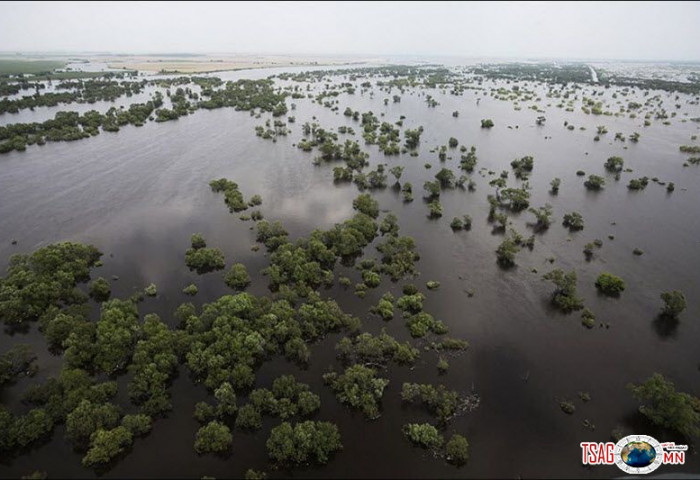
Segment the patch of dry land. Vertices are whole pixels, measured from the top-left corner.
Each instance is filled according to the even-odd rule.
[[[104,62],[111,68],[116,69],[136,70],[157,73],[183,73],[187,74],[246,69],[294,66],[327,65],[336,65],[373,62],[377,59],[326,57],[276,56],[243,55],[187,55],[183,56],[123,56],[103,57],[98,60]]]

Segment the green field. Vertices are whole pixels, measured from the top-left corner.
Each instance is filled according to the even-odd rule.
[[[49,72],[65,66],[66,62],[55,60],[16,60],[0,59],[0,75],[19,75],[20,73],[33,74],[44,72]]]
[[[0,75],[36,74],[43,72],[49,72],[59,68],[63,68],[67,63],[63,61],[45,60],[26,60],[4,59],[0,59]]]
[[[43,80],[83,79],[99,77],[103,76],[108,72],[97,72],[75,71],[56,72],[53,70],[64,68],[68,62],[63,61],[45,60],[30,60],[0,59],[0,77],[5,77],[10,75],[29,74],[34,75]],[[114,73],[137,73],[133,70],[123,70]]]

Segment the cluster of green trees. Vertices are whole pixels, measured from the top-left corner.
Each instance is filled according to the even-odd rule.
[[[372,218],[376,219],[379,213],[378,202],[374,199],[368,194],[362,194],[353,200],[353,209],[354,209]]]
[[[368,145],[376,143],[381,151],[386,155],[397,155],[402,151],[399,143],[400,141],[400,130],[387,122],[382,122],[379,128],[379,132],[378,136],[374,131],[368,132],[366,128],[363,137]]]
[[[38,92],[33,95],[11,100],[6,98],[0,99],[0,114],[9,113],[17,113],[23,109],[33,109],[37,107],[53,107],[61,103],[69,103],[76,102],[80,97],[79,92],[50,92],[42,94]]]
[[[179,364],[185,353],[187,345],[185,333],[180,330],[172,330],[155,314],[148,314],[144,318],[138,340],[135,345],[132,359],[128,369],[132,376],[127,386],[129,397],[133,403],[139,406],[142,413],[151,417],[155,417],[167,413],[172,407],[168,389]]]
[[[423,128],[422,126],[417,129],[409,129],[405,130],[404,134],[405,138],[405,147],[410,150],[413,150],[417,148],[420,142],[420,137],[423,132]]]
[[[649,180],[648,177],[645,176],[637,179],[631,179],[628,184],[627,188],[631,190],[641,190],[645,189],[648,184]]]
[[[413,443],[424,448],[437,449],[443,445],[444,441],[443,437],[439,432],[436,427],[428,423],[422,424],[408,424],[404,425],[403,430],[404,435]]]
[[[508,268],[515,266],[515,256],[520,251],[520,247],[513,237],[507,236],[496,249],[497,261],[501,267]]]
[[[456,183],[456,178],[454,173],[450,170],[446,168],[442,168],[435,176],[439,186],[439,188],[446,189],[451,189],[455,187]],[[430,183],[429,181],[425,183]],[[439,197],[439,190],[438,195]]]
[[[42,89],[46,89],[46,85],[41,82],[30,82],[26,79],[22,78],[15,82],[10,83],[6,81],[0,81],[0,96],[6,96],[15,95],[23,90],[33,90],[38,91]],[[0,74],[0,78],[4,77]]]
[[[551,188],[550,192],[554,195],[558,194],[561,183],[561,181],[558,177],[556,178],[555,178],[550,182]]]
[[[309,353],[307,343],[341,328],[354,332],[359,328],[359,320],[343,313],[335,302],[322,300],[312,292],[296,310],[286,299],[257,298],[243,293],[235,296],[225,296],[203,307],[200,314],[192,304],[183,304],[176,313],[181,328],[170,330],[155,314],[147,315],[140,325],[135,302],[115,299],[104,302],[99,320],[95,323],[87,322],[79,303],[60,311],[50,298],[41,309],[51,310],[52,316],[42,315],[42,328],[58,347],[65,349],[66,365],[60,376],[30,390],[25,401],[40,407],[21,417],[15,417],[3,409],[0,418],[3,428],[0,445],[5,452],[21,448],[49,434],[55,424],[66,422],[67,437],[85,453],[84,466],[95,467],[107,464],[128,451],[135,437],[149,432],[153,418],[171,409],[168,387],[180,361],[184,359],[194,378],[214,391],[216,405],[202,404],[197,406],[197,416],[205,423],[195,437],[195,451],[221,453],[230,450],[232,436],[226,420],[236,413],[236,425],[242,428],[256,428],[263,414],[272,414],[284,419],[294,415],[308,415],[319,409],[320,399],[292,377],[282,377],[273,382],[272,390],[258,389],[250,392],[248,404],[238,409],[235,392],[253,387],[256,368],[268,357],[280,352],[292,360],[308,361]],[[58,274],[65,287],[74,288],[75,278],[86,279],[90,268],[99,258],[99,252],[88,248],[68,248],[70,244],[59,244],[63,249],[52,247],[15,261],[13,273],[25,276],[34,271],[38,283],[44,275]],[[90,374],[117,374],[128,370],[131,374],[127,387],[130,400],[140,408],[140,413],[124,416],[120,407],[110,402],[117,390],[115,382],[95,383]],[[4,355],[0,364],[3,384],[20,371],[25,371],[32,356]],[[270,447],[272,458],[280,462],[303,463],[309,460],[324,461],[327,457],[309,451],[287,456]],[[305,449],[296,436],[315,426],[325,435],[327,429],[313,423],[292,432],[290,439],[273,433],[270,444],[290,441],[299,449]],[[395,355],[397,361],[418,356],[418,351],[406,344],[394,343],[393,349],[406,351]],[[371,355],[370,342],[361,337],[357,344],[357,356]],[[192,248],[199,251],[207,245],[201,235],[192,238]],[[3,279],[3,286],[11,285],[10,277]],[[338,382],[351,381],[344,375]],[[57,290],[63,284],[55,282]]]
[[[257,231],[256,240],[264,244],[269,250],[273,251],[281,245],[287,243],[288,233],[279,222],[275,222],[271,223],[266,220],[263,220],[257,223]]]
[[[520,159],[516,159],[511,162],[511,166],[515,173],[516,178],[521,179],[527,179],[529,175],[532,171],[534,166],[534,158],[531,156],[525,156]]]
[[[53,107],[59,104],[80,103],[94,103],[98,101],[113,101],[122,96],[130,96],[142,92],[147,82],[146,80],[136,81],[119,81],[108,79],[92,79],[84,80],[60,82],[55,89],[68,89],[72,91],[40,93],[37,89],[35,94],[12,100],[5,98],[0,100],[0,114],[7,113],[16,113],[23,109],[33,109],[37,107]]]
[[[320,397],[311,391],[308,385],[299,382],[291,375],[285,375],[274,379],[271,390],[259,388],[252,391],[249,395],[249,402],[240,408],[235,422],[236,427],[251,430],[261,428],[262,415],[271,415],[285,420],[295,416],[308,417],[320,409]]]
[[[102,302],[108,300],[111,294],[111,287],[108,281],[102,277],[99,277],[89,285],[89,294],[91,298],[98,302]]]
[[[683,145],[679,147],[679,148],[681,152],[686,153],[696,154],[700,153],[700,146],[696,145]]]
[[[24,322],[39,319],[52,307],[58,308],[62,306],[84,304],[87,300],[87,296],[77,288],[77,284],[89,280],[90,268],[96,265],[102,254],[93,246],[67,242],[63,242],[42,248],[29,255],[20,254],[11,256],[6,276],[0,279],[0,317],[6,325],[18,325]]]
[[[287,466],[303,465],[313,463],[326,464],[334,453],[342,449],[341,437],[337,426],[329,422],[307,421],[292,425],[286,421],[273,428],[266,443],[268,454],[271,460],[280,465]]]
[[[438,449],[444,445],[444,439],[436,427],[428,423],[421,424],[408,424],[404,425],[403,430],[404,435],[414,444],[423,448],[430,449],[437,453]],[[445,445],[445,458],[448,462],[458,466],[465,464],[469,458],[469,445],[465,437],[455,433]]]
[[[143,104],[133,104],[127,109],[110,108],[104,115],[94,110],[79,114],[78,112],[66,111],[57,112],[54,118],[40,123],[17,123],[0,127],[0,153],[6,153],[14,150],[24,151],[27,145],[43,145],[47,142],[68,141],[73,141],[91,137],[100,134],[100,129],[110,132],[117,132],[121,126],[131,124],[137,126],[141,126],[146,122],[153,112],[162,102],[162,97],[157,94],[154,99]]]
[[[275,119],[273,123],[271,123],[269,119],[265,121],[265,126],[256,126],[255,128],[256,136],[266,139],[272,139],[275,143],[277,137],[286,136],[291,133],[291,129],[287,128],[287,124],[280,120]],[[290,123],[295,123],[295,117],[291,116],[286,120]]]
[[[639,408],[640,412],[656,425],[674,430],[688,438],[700,435],[700,399],[687,393],[677,392],[673,382],[656,372],[642,384],[629,384],[627,387],[635,397],[643,403]]]
[[[295,293],[303,297],[310,291],[322,284],[330,285],[333,280],[333,269],[337,261],[350,265],[362,254],[364,248],[377,236],[378,226],[373,218],[378,216],[378,203],[366,193],[357,197],[353,203],[358,212],[351,218],[326,231],[314,230],[308,238],[300,238],[293,244],[287,241],[286,231],[278,223],[277,227],[264,220],[258,223],[258,240],[264,243],[270,252],[270,265],[263,272],[270,278],[270,287],[277,292],[283,285],[286,290],[292,289]],[[387,216],[382,223],[382,233],[388,237],[376,246],[382,255],[382,265],[364,273],[365,279],[377,286],[379,279],[377,272],[385,273],[395,281],[415,272],[415,262],[419,257],[415,250],[415,243],[411,237],[398,237],[398,226],[395,218]]]
[[[591,79],[590,72],[587,66],[583,64],[571,64],[565,65],[546,63],[531,64],[527,63],[509,63],[505,64],[498,64],[482,65],[472,69],[473,73],[491,79],[522,80],[534,80],[556,84],[566,84],[570,82],[581,83],[590,83]]]
[[[605,169],[610,172],[615,173],[621,172],[623,168],[624,164],[623,158],[616,156],[612,156],[607,159],[604,165]]]
[[[196,432],[194,447],[196,452],[200,454],[207,453],[213,453],[222,454],[230,450],[233,439],[232,435],[228,426],[221,422],[214,420],[202,427]]]
[[[410,403],[419,403],[430,411],[437,419],[440,425],[445,425],[458,413],[463,404],[463,400],[456,391],[450,391],[443,385],[434,386],[430,384],[404,383],[402,386],[401,396],[403,401]]]
[[[38,368],[34,362],[38,358],[32,351],[29,345],[22,344],[14,346],[9,350],[0,356],[0,387],[12,383],[18,378],[22,376],[33,376],[36,372]]]
[[[472,225],[472,219],[470,215],[464,215],[462,218],[454,217],[449,226],[455,231],[460,230],[470,230]]]
[[[461,155],[460,164],[461,168],[467,172],[472,173],[476,165],[477,161],[476,150],[475,146],[471,146],[469,152],[464,153]],[[471,188],[470,186],[470,190],[474,190]]]
[[[93,110],[81,115],[77,112],[58,112],[54,119],[39,123],[18,123],[0,127],[0,153],[6,153],[14,150],[23,151],[27,145],[40,144],[55,141],[73,141],[100,134],[100,129],[110,132],[117,132],[121,126],[129,124],[141,126],[155,114],[155,121],[162,122],[176,119],[202,108],[210,109],[228,107],[247,111],[257,109],[270,112],[275,116],[287,114],[287,108],[284,102],[285,94],[276,92],[273,86],[273,81],[268,79],[256,80],[239,80],[235,82],[227,82],[224,88],[212,89],[222,82],[218,79],[209,80],[195,76],[194,83],[200,83],[205,89],[202,94],[208,98],[195,103],[188,101],[196,97],[180,87],[170,97],[173,109],[163,108],[163,95],[159,92],[155,92],[154,99],[143,104],[133,104],[127,109],[110,108],[105,115]],[[96,93],[88,98],[97,98]],[[136,87],[131,86],[130,91]]]
[[[244,265],[240,263],[236,263],[231,266],[229,271],[225,274],[224,279],[226,285],[233,289],[238,291],[243,290],[251,283],[250,277]]]
[[[190,348],[186,355],[186,361],[195,378],[210,388],[216,388],[224,381],[229,381],[237,390],[251,387],[255,380],[255,371],[263,360],[276,353],[281,353],[291,360],[301,362],[309,361],[310,353],[307,343],[318,339],[333,331],[346,329],[352,332],[359,330],[359,319],[344,313],[334,300],[322,300],[313,292],[296,311],[287,300],[281,299],[273,302],[264,297],[258,298],[246,293],[233,296],[225,296],[212,303],[205,305],[198,316],[191,305],[184,307],[185,327],[190,336]]]
[[[191,248],[187,249],[185,253],[185,263],[191,270],[195,270],[197,273],[201,274],[216,270],[222,270],[225,266],[225,260],[223,252],[217,248],[207,248],[205,239],[200,233],[194,233],[191,238]]]
[[[566,227],[568,227],[570,231],[576,231],[584,229],[584,223],[583,218],[581,214],[577,212],[572,212],[564,215],[562,224]]]
[[[602,293],[608,296],[618,296],[625,289],[625,285],[623,279],[607,272],[603,272],[597,278],[595,284],[596,288]]]
[[[361,410],[368,419],[375,419],[380,417],[380,403],[385,388],[389,384],[389,380],[377,376],[377,372],[372,368],[358,364],[348,367],[342,375],[335,372],[325,373],[322,378],[331,388],[340,402],[346,404],[355,409]]]
[[[416,252],[415,240],[411,237],[405,236],[392,235],[375,246],[381,255],[381,264],[380,271],[390,277],[392,281],[397,281],[403,278],[415,275],[417,272],[415,264],[420,258],[419,252]]]
[[[565,272],[560,269],[555,269],[543,275],[543,279],[552,282],[556,288],[553,293],[552,300],[553,304],[562,311],[567,313],[573,311],[581,310],[583,307],[583,300],[577,294],[577,276],[575,270],[569,272]]]
[[[122,409],[109,401],[117,393],[117,386],[115,381],[96,383],[87,371],[66,366],[62,370],[57,378],[50,378],[42,384],[32,387],[25,395],[24,401],[31,405],[36,405],[40,407],[30,411],[29,418],[21,420],[23,433],[19,435],[20,445],[33,435],[35,441],[49,434],[55,424],[66,423],[66,436],[78,450],[85,452],[82,464],[88,467],[94,467],[109,463],[128,449],[131,445],[134,437],[145,434],[151,429],[151,418],[145,414],[122,415]]]
[[[515,212],[519,212],[528,208],[529,204],[530,192],[527,190],[527,185],[522,188],[505,188],[499,191],[497,196],[500,206]]]
[[[158,77],[150,81],[149,84],[165,88],[176,86],[188,85],[192,83],[201,87],[204,96],[209,96],[207,92],[222,85],[223,81],[219,77],[209,76],[181,76],[177,77]]]
[[[262,426],[262,415],[269,415],[287,419],[296,415],[305,416],[311,415],[320,408],[320,398],[309,390],[308,385],[300,383],[291,375],[285,375],[273,380],[272,389],[260,388],[251,391],[248,397],[248,403],[238,408],[236,401],[236,394],[230,383],[225,382],[213,392],[218,405],[212,405],[206,402],[200,402],[195,405],[195,417],[202,423],[207,423],[199,431],[211,430],[216,432],[215,438],[223,438],[223,430],[219,425],[226,425],[226,421],[235,415],[235,427],[246,430],[257,430]],[[230,448],[230,442],[209,442],[205,436],[199,448],[195,442],[195,448],[199,453],[208,452],[222,453]],[[226,435],[230,437],[230,432],[226,426]]]
[[[661,313],[662,316],[668,318],[675,319],[686,309],[687,305],[686,299],[683,293],[677,290],[667,292],[663,292],[660,296],[664,304]]]
[[[591,174],[588,178],[584,183],[584,184],[588,190],[600,190],[605,183],[605,179],[600,176]]]
[[[77,281],[85,281],[100,255],[95,249],[71,244],[60,244],[14,260],[9,276],[3,280],[3,295],[10,293],[13,282],[33,274],[37,283],[50,282],[56,294],[47,296],[33,315],[15,313],[16,317],[42,318],[42,330],[57,348],[64,349],[67,367],[58,378],[32,389],[27,398],[28,403],[42,407],[25,420],[2,414],[9,433],[19,431],[11,425],[21,422],[23,431],[34,432],[35,436],[18,439],[3,436],[3,448],[9,450],[47,435],[56,423],[67,422],[67,434],[77,446],[85,452],[84,465],[92,467],[107,464],[128,451],[135,437],[149,432],[153,417],[164,414],[171,408],[168,387],[179,363],[183,358],[194,378],[213,390],[218,405],[198,404],[197,415],[205,424],[195,436],[195,450],[200,453],[229,451],[232,437],[225,420],[237,412],[236,424],[242,428],[255,428],[263,414],[274,414],[284,419],[296,414],[307,415],[317,410],[321,400],[304,386],[287,377],[275,380],[271,392],[264,389],[253,390],[249,396],[249,404],[237,409],[235,391],[252,387],[255,381],[255,371],[266,358],[280,352],[292,360],[304,362],[309,360],[308,343],[339,329],[358,332],[359,320],[342,312],[335,302],[322,300],[311,290],[297,309],[285,298],[274,301],[245,294],[224,297],[203,307],[200,314],[192,304],[183,304],[176,313],[181,328],[172,331],[155,315],[146,315],[141,325],[135,302],[117,299],[109,300],[109,283],[100,278],[90,285],[93,297],[104,301],[97,323],[89,322],[81,306],[88,298],[83,294],[74,306],[62,290],[74,292]],[[360,212],[349,221],[328,232],[316,231],[308,241],[303,239],[298,245],[303,252],[331,269],[342,250],[345,235],[359,234],[363,245],[376,236],[377,226],[372,217]],[[384,361],[389,357],[399,363],[413,363],[419,351],[407,343],[401,344],[389,336],[374,337],[366,333],[344,343],[345,358],[363,362]],[[127,387],[130,400],[141,409],[139,414],[123,416],[120,407],[110,402],[116,391],[116,382],[97,384],[90,378],[90,373],[118,374],[128,370],[131,375]],[[366,395],[355,399],[354,389],[364,384],[370,368],[357,364],[335,379],[327,379],[342,398],[353,405],[364,405]],[[271,259],[271,267],[299,270],[286,263],[289,257],[282,254],[285,247],[291,247],[281,226],[261,223],[258,234],[279,259]],[[386,255],[390,264],[407,255],[413,261],[412,240],[402,247],[393,244],[399,238],[396,218],[387,216],[382,224],[382,233],[387,236]],[[422,303],[419,299],[420,308],[411,307],[415,324],[438,325],[428,314],[421,312]],[[377,216],[376,203],[369,197],[362,197],[357,204],[358,209]],[[26,367],[3,357],[2,372],[15,372]],[[27,309],[32,304],[12,301],[11,294],[2,306],[10,312],[15,308]],[[197,234],[192,237],[192,251],[206,250],[205,238]],[[375,393],[385,380],[374,377],[369,383]],[[407,309],[408,300],[399,301],[400,308]],[[36,428],[27,427],[30,418],[36,421]],[[279,284],[280,289],[288,287],[285,279]],[[292,294],[289,299],[296,301],[301,297]],[[278,462],[285,458],[271,454]],[[365,406],[367,412],[378,412]]]
[[[420,357],[420,352],[408,342],[400,343],[393,337],[383,331],[377,336],[367,332],[362,333],[354,337],[344,337],[335,346],[339,359],[345,364],[361,364],[367,366],[385,366],[390,359],[398,364],[413,364]]]
[[[436,319],[430,314],[423,311],[423,305],[424,295],[418,292],[414,285],[404,287],[404,295],[397,299],[396,305],[403,313],[403,315],[406,319],[406,325],[413,337],[424,337],[430,332],[440,335],[447,333],[447,328],[442,321]]]
[[[129,300],[112,299],[101,305],[100,317],[97,322],[91,352],[83,350],[84,362],[82,368],[88,368],[92,365],[99,371],[112,375],[124,370],[129,364],[140,332],[138,310],[136,304]],[[88,353],[93,353],[93,358],[88,358]],[[71,344],[70,335],[66,343]]]
[[[245,202],[243,195],[240,191],[237,183],[222,177],[221,179],[213,180],[210,183],[211,190],[216,193],[223,192],[226,205],[228,206],[231,212],[239,212],[245,210],[249,207],[249,203]]]
[[[250,80],[246,79],[226,82],[224,88],[209,91],[208,99],[199,102],[199,107],[209,109],[228,107],[241,111],[259,110],[272,113],[276,117],[285,115],[288,111],[285,101],[286,93],[275,89],[273,80],[267,79]]]
[[[536,208],[532,207],[527,210],[531,213],[536,216],[535,230],[539,231],[548,229],[551,224],[551,218],[553,211],[551,204],[546,204],[542,207]]]
[[[20,416],[16,416],[7,410],[4,406],[0,406],[0,451],[4,456],[25,448],[42,439],[47,437],[53,430],[54,424],[51,418],[44,409],[32,409],[27,414]]]
[[[315,123],[309,125],[307,122],[303,127],[303,134],[311,139],[304,138],[296,146],[304,151],[310,152],[316,147],[320,155],[314,163],[337,161],[343,161],[346,167],[334,167],[334,181],[351,181],[354,172],[360,173],[363,168],[369,164],[368,160],[369,154],[361,150],[360,146],[356,141],[346,140],[340,143],[336,134],[320,127]]]
[[[380,299],[377,306],[372,307],[370,311],[380,316],[383,320],[388,321],[394,319],[394,298],[390,292],[386,292]]]

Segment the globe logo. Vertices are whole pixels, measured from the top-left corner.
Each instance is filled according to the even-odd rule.
[[[664,451],[660,443],[652,437],[647,435],[630,435],[620,440],[615,446],[613,452],[615,460],[614,462],[620,469],[629,474],[647,474],[657,469],[663,462]]]
[[[649,443],[645,441],[631,441],[622,448],[620,455],[625,464],[634,468],[643,468],[652,464],[656,458],[657,453],[654,447]]]

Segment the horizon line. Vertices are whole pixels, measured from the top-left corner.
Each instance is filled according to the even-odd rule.
[[[519,60],[556,60],[576,62],[627,62],[658,63],[662,62],[673,63],[689,63],[693,64],[700,63],[700,59],[638,58],[628,58],[570,57],[539,55],[484,55],[445,53],[319,53],[245,52],[210,51],[202,52],[145,52],[98,50],[0,50],[0,55],[41,55],[68,56],[72,55],[81,56],[95,55],[134,56],[167,56],[172,57],[229,55],[234,56],[287,56],[310,57],[414,57],[467,59]]]

